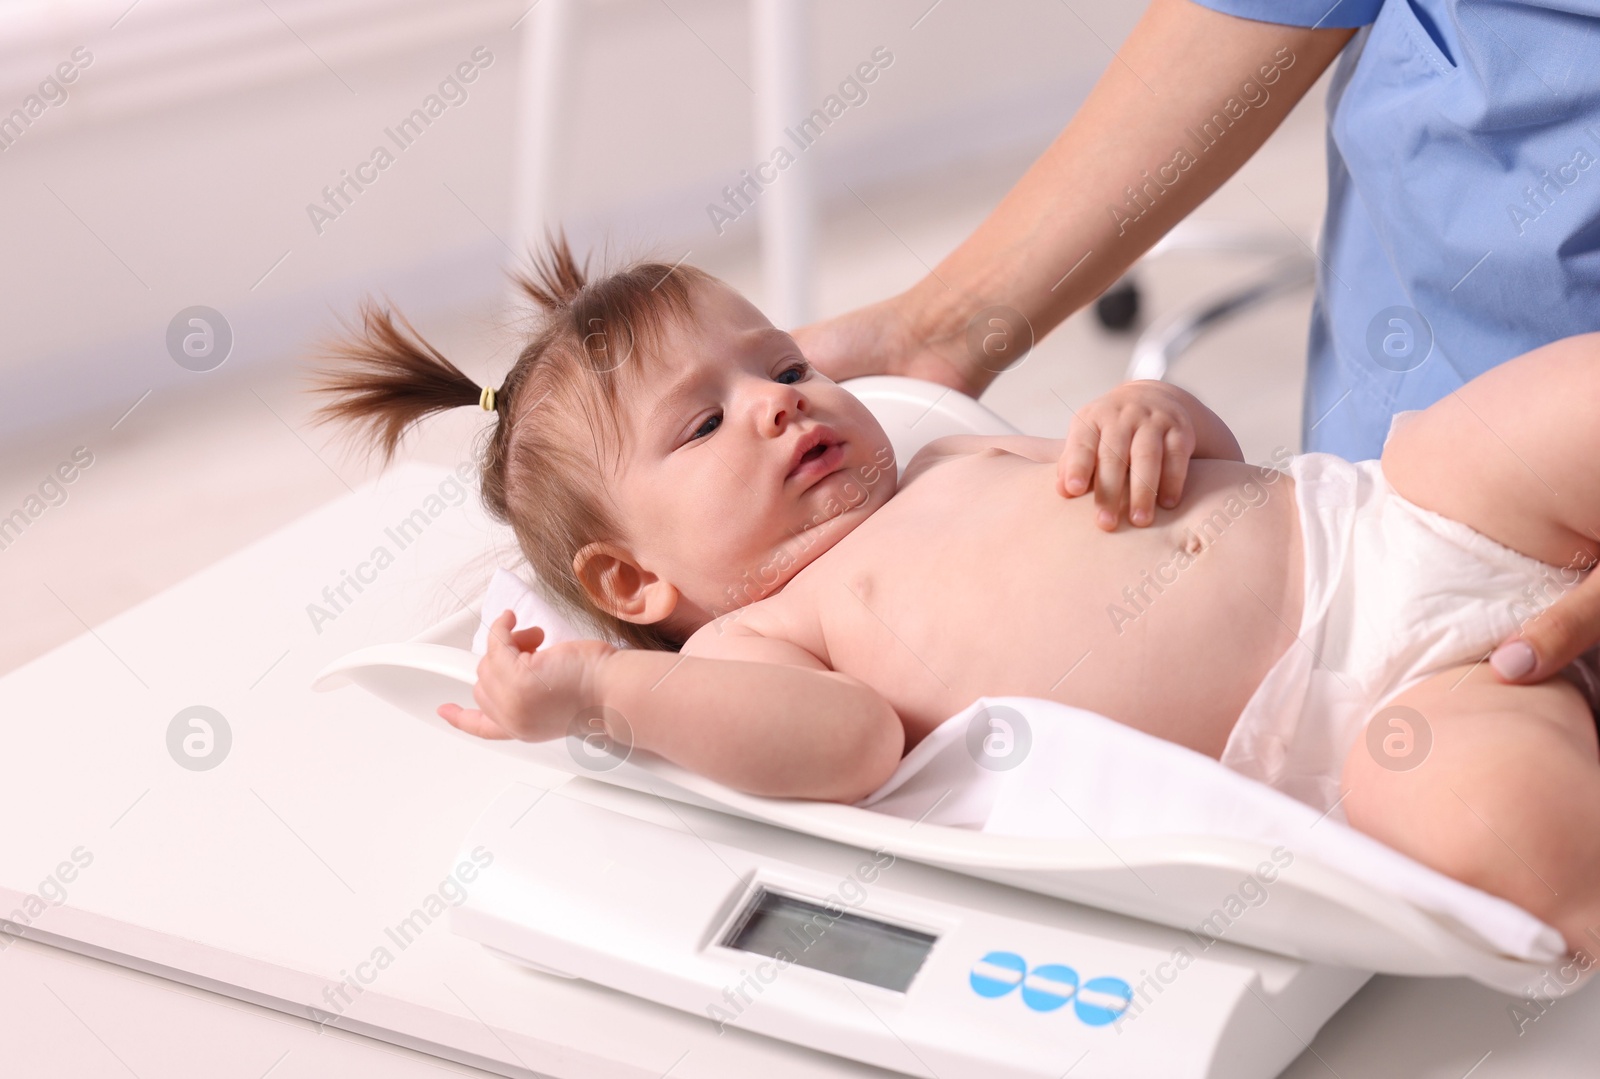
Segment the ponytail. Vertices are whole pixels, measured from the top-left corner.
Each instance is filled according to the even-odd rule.
[[[417,333],[406,318],[365,299],[360,307],[360,329],[335,339],[322,350],[322,356],[333,364],[320,370],[312,389],[331,398],[309,417],[313,424],[336,422],[354,428],[360,441],[379,448],[385,466],[391,461],[404,434],[425,416],[465,405],[478,405],[499,412],[501,402],[460,370]]]

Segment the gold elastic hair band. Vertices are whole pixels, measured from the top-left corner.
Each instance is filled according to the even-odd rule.
[[[479,403],[481,408],[486,411],[495,411],[496,390],[491,387],[483,387],[481,391]]]

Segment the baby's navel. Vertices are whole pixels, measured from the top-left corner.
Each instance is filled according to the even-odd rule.
[[[1191,530],[1186,533],[1183,547],[1186,552],[1192,554],[1197,554],[1203,549],[1203,542],[1198,533]]]

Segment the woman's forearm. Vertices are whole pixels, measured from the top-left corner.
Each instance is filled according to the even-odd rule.
[[[898,764],[904,748],[904,726],[887,701],[870,687],[836,672],[770,663],[720,659],[638,649],[621,649],[606,658],[597,673],[595,695],[614,714],[606,723],[609,737],[657,754],[709,778],[752,794],[854,802],[881,786]],[[616,715],[625,720],[625,730],[611,730]]]
[[[967,325],[976,313],[995,304],[1014,308],[1028,319],[1036,339],[1105,290],[1164,233],[1208,197],[1257,150],[1347,42],[1353,30],[1298,28],[1223,15],[1186,0],[1154,0],[1071,122],[971,236],[899,300],[908,324],[922,341],[964,348]]]

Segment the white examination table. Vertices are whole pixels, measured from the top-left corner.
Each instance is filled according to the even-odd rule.
[[[889,1072],[733,1029],[615,991],[528,971],[451,932],[446,916],[417,923],[411,912],[430,905],[479,816],[509,787],[562,788],[568,774],[427,728],[364,692],[312,693],[309,682],[331,661],[366,646],[465,623],[491,566],[514,560],[472,500],[450,507],[448,471],[408,464],[329,504],[0,680],[7,771],[0,789],[0,918],[33,909],[15,929],[32,939],[503,1074],[602,1077],[889,1076]],[[1513,999],[1462,979],[1379,978],[1357,994],[1283,1074],[1404,1077],[1591,1076],[1600,1057],[1600,996],[1581,992],[1523,1012],[1520,1034]],[[206,771],[180,766],[168,744],[174,717],[199,704],[223,715],[232,740],[220,763]],[[364,583],[318,631],[306,610],[348,574]],[[710,831],[724,815],[683,804],[683,820]],[[362,991],[339,1003],[331,987],[360,981]],[[61,905],[28,904],[45,891]],[[407,517],[417,524],[407,537],[395,531]],[[374,568],[379,547],[394,559]]]

